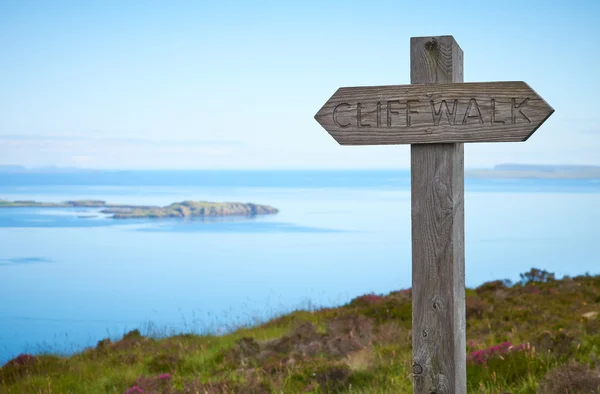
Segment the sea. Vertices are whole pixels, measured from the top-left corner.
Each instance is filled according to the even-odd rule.
[[[250,202],[275,206],[280,213],[252,218],[116,220],[92,208],[0,208],[0,364],[21,353],[51,353],[68,355],[94,345],[103,338],[117,339],[134,328],[151,335],[168,335],[177,333],[222,334],[241,326],[258,323],[295,310],[342,305],[365,293],[385,294],[411,286],[411,222],[410,173],[405,170],[339,171],[149,171],[13,172],[0,173],[0,199],[57,202],[82,199],[98,199],[117,204],[165,205],[186,200],[229,202]],[[600,184],[599,180],[538,179],[489,179],[465,178],[465,257],[467,287],[475,287],[486,281],[500,279],[519,280],[520,275],[534,267],[555,273],[558,277],[600,272]]]

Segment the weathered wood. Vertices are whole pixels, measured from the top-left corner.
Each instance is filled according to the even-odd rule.
[[[439,394],[446,393],[459,394],[466,393],[465,274],[464,263],[464,142],[526,141],[554,111],[539,95],[524,82],[463,83],[463,53],[452,36],[411,37],[411,85],[393,86],[340,88],[315,115],[315,119],[342,145],[366,145],[411,144],[413,344],[414,393]]]
[[[514,142],[527,140],[554,111],[526,82],[488,82],[484,83],[454,83],[340,88],[315,115],[315,119],[342,145],[369,145],[474,142]],[[444,55],[438,54],[438,63],[420,61],[413,66],[446,66]],[[430,76],[430,81],[443,81],[444,73],[439,72]]]
[[[460,143],[450,144],[411,144],[412,234],[412,329],[414,394],[461,394],[466,393],[465,275],[464,268],[464,145]],[[433,38],[421,37],[411,39],[411,83],[460,83],[463,79],[463,52],[451,36]]]

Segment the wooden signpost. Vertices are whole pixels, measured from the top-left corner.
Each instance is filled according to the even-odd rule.
[[[554,111],[540,96],[524,82],[463,83],[463,52],[452,36],[411,37],[411,85],[393,86],[340,88],[315,115],[315,119],[342,145],[366,145],[411,144],[412,274],[412,329],[414,394],[466,394],[465,272],[464,267],[464,142],[495,142],[526,141]]]
[[[341,145],[367,145],[402,144],[525,141],[554,111],[525,82],[491,82],[493,83],[426,84],[399,86],[361,87],[340,88],[315,116],[317,120]]]

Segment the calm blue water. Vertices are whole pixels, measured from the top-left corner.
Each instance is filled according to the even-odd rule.
[[[0,210],[0,363],[23,351],[76,351],[105,337],[116,337],[133,328],[206,332],[221,332],[240,324],[261,320],[297,308],[336,305],[368,292],[383,293],[411,286],[410,191],[409,173],[400,171],[286,171],[105,172],[62,174],[0,174],[0,199],[30,199],[53,202],[77,199],[103,199],[111,203],[164,205],[185,199],[252,202],[276,206],[281,213],[254,219],[192,220],[111,220],[94,209],[21,208]],[[554,272],[559,276],[599,272],[598,239],[600,232],[600,185],[599,181],[545,180],[466,180],[466,280],[469,287],[500,277],[518,280],[519,274],[534,266]]]

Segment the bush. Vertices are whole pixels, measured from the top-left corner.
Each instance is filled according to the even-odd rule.
[[[402,302],[396,299],[388,299],[382,302],[372,303],[367,307],[361,309],[361,314],[367,317],[373,318],[378,323],[388,322],[394,320],[402,322],[412,322],[412,304],[409,302]]]
[[[575,348],[574,343],[575,339],[572,335],[564,331],[560,331],[554,334],[553,334],[548,331],[544,331],[537,336],[532,342],[536,349],[540,353],[551,353],[559,359],[561,358],[566,359],[573,355]]]
[[[148,364],[148,370],[153,373],[173,373],[180,369],[183,364],[183,359],[177,355],[173,354],[159,354],[151,360]]]
[[[565,364],[553,369],[546,374],[538,387],[538,393],[543,394],[596,394],[600,393],[600,373],[593,370],[587,365],[572,361],[567,364]]]
[[[489,292],[494,292],[498,290],[504,290],[511,286],[512,284],[510,280],[506,279],[504,280],[496,280],[483,283],[483,284],[476,288],[476,292],[479,294]]]
[[[555,273],[550,273],[544,270],[541,270],[536,268],[532,268],[529,272],[520,274],[521,282],[524,285],[531,283],[543,283],[550,282],[555,280]]]
[[[469,392],[477,391],[480,384],[493,382],[495,387],[506,387],[515,385],[527,379],[536,379],[544,374],[547,369],[547,363],[539,357],[535,357],[535,350],[527,342],[513,347],[509,342],[505,342],[498,345],[485,349],[470,352],[467,356],[467,371]]]
[[[466,302],[466,316],[468,319],[475,318],[481,318],[486,309],[490,306],[488,304],[478,297],[467,297]]]
[[[314,377],[318,383],[320,392],[327,393],[335,393],[343,390],[347,390],[349,384],[351,372],[348,366],[326,366],[315,372]]]
[[[367,294],[354,298],[350,303],[351,306],[368,306],[374,303],[384,302],[387,299],[384,296],[371,293]]]
[[[27,354],[21,354],[6,363],[0,370],[0,382],[13,382],[30,373],[33,372],[39,361],[38,357]]]

